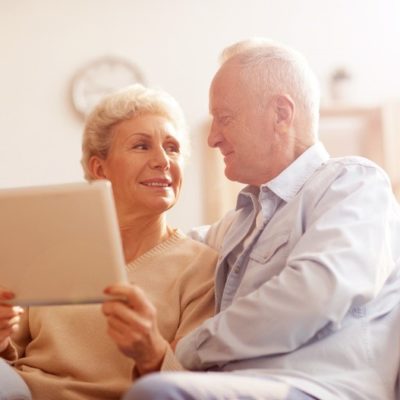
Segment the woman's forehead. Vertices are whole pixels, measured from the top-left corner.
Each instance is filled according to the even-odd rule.
[[[157,114],[142,114],[144,115],[134,116],[126,120],[121,121],[114,126],[113,129],[116,141],[123,140],[133,137],[145,137],[150,138],[154,137],[169,138],[173,138],[179,141],[184,140],[184,132],[178,130],[176,124],[169,118],[165,116]]]

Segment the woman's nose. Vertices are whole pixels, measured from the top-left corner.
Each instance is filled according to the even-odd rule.
[[[170,160],[166,152],[163,148],[157,148],[153,150],[152,157],[151,156],[150,164],[152,168],[164,169],[168,169],[170,165]]]

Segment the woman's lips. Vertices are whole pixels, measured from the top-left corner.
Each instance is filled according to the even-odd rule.
[[[163,179],[165,178],[161,179],[150,179],[142,181],[140,183],[145,186],[152,187],[156,187],[165,188],[170,187],[172,183],[171,182],[169,179]]]

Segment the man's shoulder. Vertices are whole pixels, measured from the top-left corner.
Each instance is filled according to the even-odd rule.
[[[236,218],[238,213],[236,210],[232,210],[227,213],[219,220],[212,225],[208,225],[202,226],[192,229],[189,233],[190,238],[191,238],[206,244],[216,250],[219,251],[222,245],[222,243],[227,232]]]
[[[342,169],[353,168],[370,169],[378,171],[384,174],[386,174],[382,168],[378,164],[371,160],[367,158],[360,156],[343,156],[341,157],[335,157],[329,158],[326,162],[322,164],[318,171],[323,171],[329,169],[334,169],[338,170]]]
[[[331,182],[340,179],[345,180],[350,183],[355,183],[361,180],[383,180],[389,183],[390,181],[388,176],[384,169],[372,160],[359,156],[346,156],[342,157],[338,157],[330,158],[322,164],[315,172],[308,183],[312,185],[315,183],[319,182],[323,185],[327,185]]]
[[[393,194],[390,180],[387,174],[382,168],[372,161],[363,157],[355,156],[342,157],[331,158],[326,161],[318,168],[314,172],[304,184],[299,191],[293,203],[301,206],[303,210],[314,211],[317,205],[329,206],[350,204],[347,201],[354,202],[358,201],[363,208],[368,207],[365,203],[365,198],[369,198],[373,195],[376,196],[378,192],[388,205],[392,200]]]

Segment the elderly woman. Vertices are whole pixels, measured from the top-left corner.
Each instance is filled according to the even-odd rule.
[[[5,360],[0,360],[0,399],[28,398],[20,384],[22,394],[15,396],[14,388],[24,380],[34,399],[81,400],[118,399],[139,375],[160,368],[175,368],[177,364],[170,347],[174,340],[186,334],[213,313],[213,274],[217,256],[214,251],[188,238],[178,230],[167,226],[166,211],[176,203],[181,188],[183,159],[187,149],[186,129],[181,109],[171,97],[163,92],[133,85],[104,98],[88,118],[84,131],[82,163],[87,180],[106,179],[112,183],[130,286],[113,285],[105,290],[111,294],[123,294],[127,301],[109,301],[103,305],[84,305],[41,307],[31,307],[23,311],[18,307],[12,307],[1,301],[13,297],[11,292],[0,290],[0,356]]]

